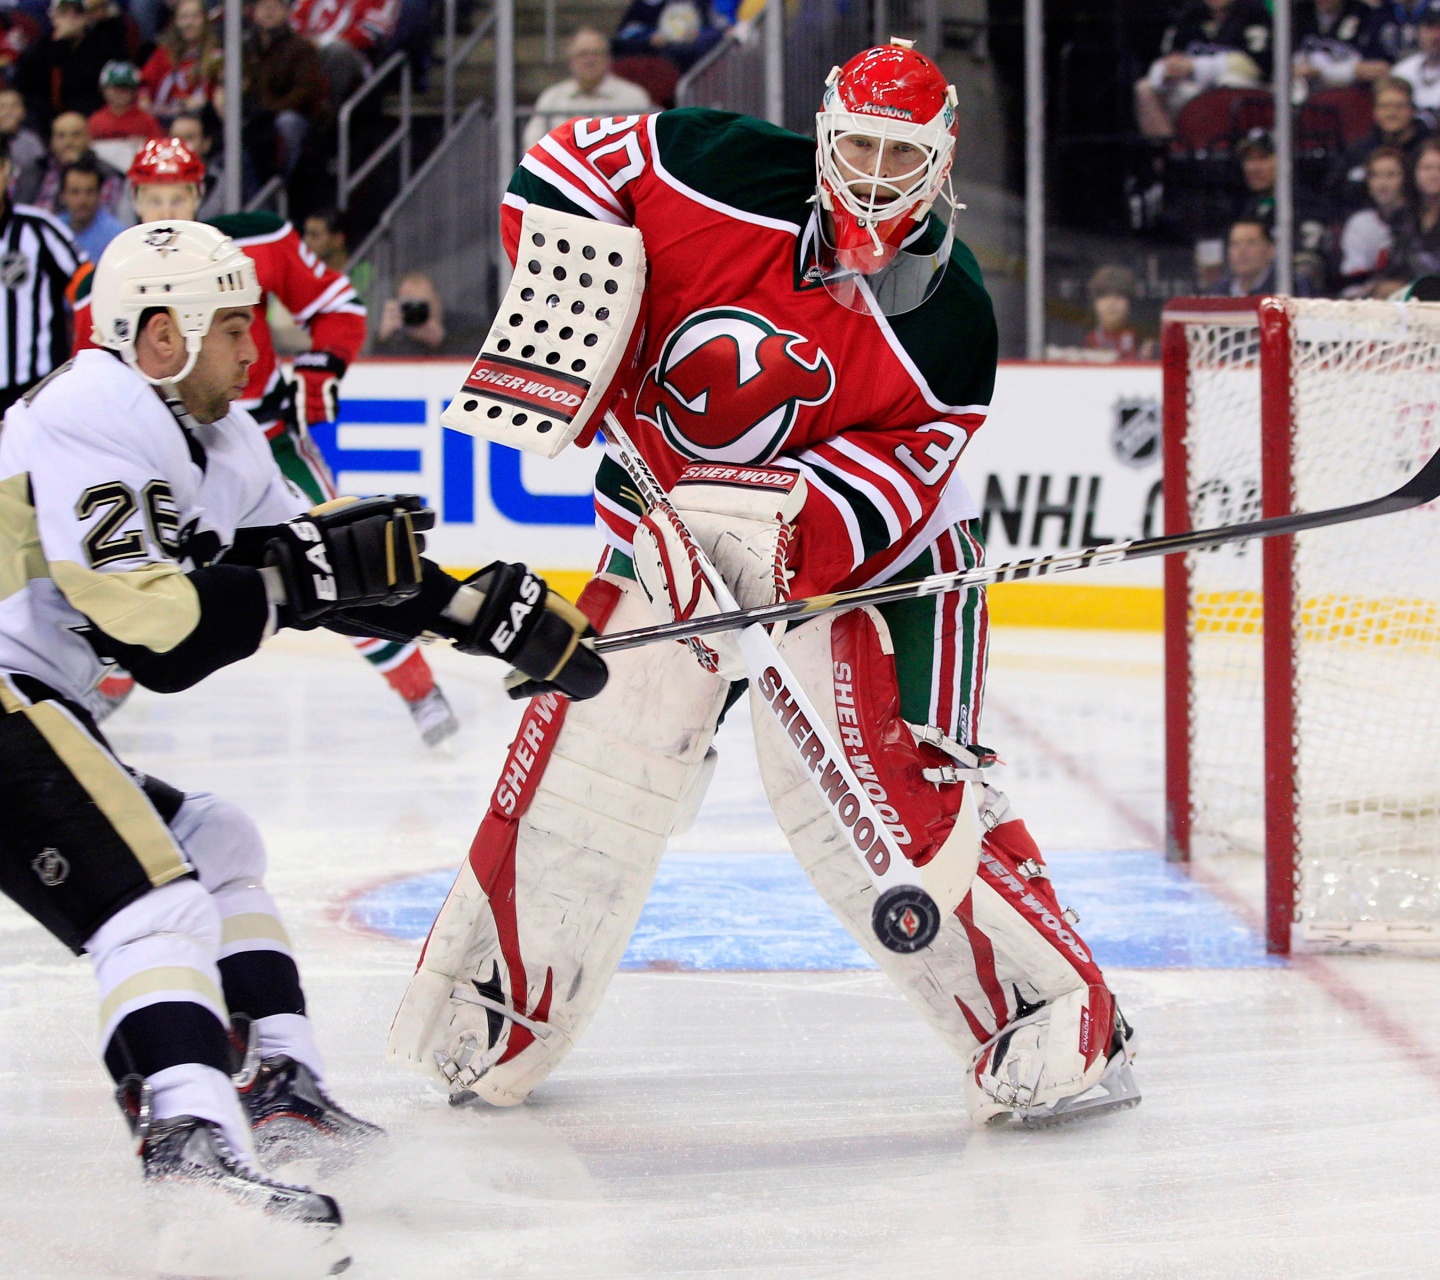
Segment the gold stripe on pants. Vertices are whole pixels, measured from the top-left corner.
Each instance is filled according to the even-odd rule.
[[[17,711],[28,718],[135,856],[156,888],[190,873],[192,868],[174,837],[134,778],[58,703],[48,701],[27,705],[13,705],[15,698],[0,683],[0,698],[7,711]]]

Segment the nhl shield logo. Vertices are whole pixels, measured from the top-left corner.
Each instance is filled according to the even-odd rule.
[[[31,274],[31,261],[20,251],[11,251],[0,256],[0,282],[6,289],[16,289],[27,283]]]
[[[794,426],[802,406],[818,406],[834,392],[835,374],[827,355],[805,336],[778,328],[761,315],[741,308],[710,308],[693,313],[668,336],[655,365],[648,371],[636,399],[635,414],[658,428],[678,453],[698,461],[750,464],[767,462],[779,452]]]
[[[31,865],[41,883],[47,887],[55,887],[65,882],[70,870],[70,863],[56,848],[46,847],[32,861]]]
[[[1121,398],[1115,403],[1111,442],[1116,456],[1124,465],[1137,469],[1143,468],[1159,459],[1161,450],[1161,416],[1159,400],[1151,398]]]

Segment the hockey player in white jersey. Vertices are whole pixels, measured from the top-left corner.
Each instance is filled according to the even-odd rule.
[[[277,1216],[317,1228],[306,1235],[333,1238],[341,1214],[328,1196],[268,1179],[260,1164],[349,1153],[381,1133],[332,1102],[286,930],[263,881],[266,855],[254,821],[218,795],[182,791],[117,761],[81,700],[116,660],[149,688],[172,693],[249,654],[277,627],[316,627],[409,640],[427,632],[452,639],[462,651],[504,658],[546,688],[585,698],[604,686],[605,664],[583,643],[585,619],[520,565],[495,564],[462,585],[419,554],[433,516],[418,498],[342,499],[311,510],[280,473],[253,418],[229,405],[243,392],[256,349],[248,328],[259,291],[253,263],[214,227],[176,220],[130,228],[109,245],[95,273],[94,321],[107,349],[83,351],[26,395],[6,416],[0,449],[0,889],[72,950],[89,955],[100,987],[103,1056],[135,1133],[147,1181],[219,1186]],[[231,1017],[249,1029],[247,1062],[237,1077]]]

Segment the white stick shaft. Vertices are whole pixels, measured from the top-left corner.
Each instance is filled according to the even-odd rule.
[[[923,887],[920,872],[904,856],[845,756],[764,627],[756,623],[739,632],[739,647],[751,681],[770,714],[774,717],[839,825],[853,853],[879,892],[901,884]],[[667,495],[622,426],[607,413],[605,431],[623,466],[637,483],[647,503],[674,512]],[[735,611],[739,606],[728,586],[704,552],[685,529],[686,539],[694,546],[697,564],[722,611]],[[676,515],[676,524],[683,530],[683,521]]]

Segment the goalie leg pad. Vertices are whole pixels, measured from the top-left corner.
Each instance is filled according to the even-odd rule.
[[[979,838],[967,792],[978,787],[978,770],[962,766],[935,742],[949,739],[903,721],[889,627],[877,610],[861,609],[812,621],[784,636],[778,647],[831,730],[903,852],[919,866],[934,895],[953,902],[963,898],[975,872]],[[752,695],[752,710],[761,772],[773,811],[796,856],[815,887],[860,944],[964,1060],[976,1046],[955,996],[971,1001],[981,996],[966,934],[954,917],[948,917],[932,945],[910,955],[899,955],[881,946],[872,929],[875,890],[785,732]]]
[[[1099,991],[1109,1000],[1103,976],[1075,927],[1076,916],[1060,907],[1035,844],[1003,794],[983,781],[976,758],[934,726],[909,725],[900,717],[891,634],[881,615],[867,608],[806,624],[779,642],[785,657],[846,751],[902,848],[925,871],[959,889],[959,904],[928,949],[900,956],[879,945],[869,924],[875,892],[782,731],[760,707],[753,709],[762,775],[777,819],[815,887],[860,944],[911,1000],[961,1060],[973,1068],[979,1051],[1011,1025],[1069,993]],[[1097,1032],[1085,1045],[1086,1070],[1093,1068],[1097,1051],[1104,1069],[1105,1036]],[[966,828],[968,802],[978,807],[981,837]]]
[[[535,699],[527,710],[469,855],[440,913],[391,1030],[389,1056],[406,1065],[439,1075],[452,1092],[470,1092],[501,1106],[520,1102],[551,1072],[587,1027],[632,933],[669,835],[692,816],[714,761],[706,760],[728,685],[701,670],[681,646],[657,646],[616,655],[607,689],[592,701],[570,705],[552,694]],[[635,583],[601,575],[582,594],[580,605],[603,632],[647,625],[653,615]]]

